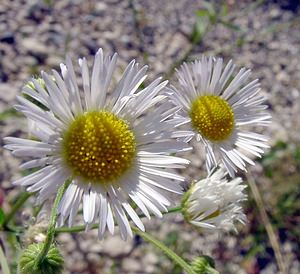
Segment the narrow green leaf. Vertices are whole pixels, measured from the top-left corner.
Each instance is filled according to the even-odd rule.
[[[0,113],[0,121],[4,121],[6,119],[10,117],[22,117],[22,115],[15,110],[16,109],[10,108],[1,112]]]
[[[195,12],[195,13],[197,17],[209,17],[210,15],[209,11],[208,10],[200,9]]]
[[[223,4],[221,8],[220,14],[223,18],[223,16],[227,16],[229,11],[228,10],[228,5],[227,4]]]
[[[219,22],[223,25],[229,29],[236,31],[241,31],[241,29],[238,25],[231,23],[227,21],[220,20]]]
[[[0,208],[0,227],[2,225],[5,219],[5,214],[2,208]]]
[[[200,42],[202,40],[203,36],[205,33],[207,29],[209,22],[209,18],[207,17],[199,17],[196,22],[193,29],[192,33],[191,38],[192,43],[196,44]]]
[[[203,4],[206,10],[209,12],[210,16],[214,16],[216,15],[216,11],[213,3],[212,3],[208,1],[204,1]]]
[[[0,265],[2,269],[3,273],[4,274],[10,274],[10,272],[8,264],[7,259],[2,249],[1,244],[0,247]]]

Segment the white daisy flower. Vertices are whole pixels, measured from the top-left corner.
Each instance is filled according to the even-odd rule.
[[[216,59],[212,58],[202,57],[201,61],[196,61],[188,66],[185,62],[177,72],[179,83],[178,88],[172,87],[170,95],[171,100],[177,105],[182,107],[182,111],[178,115],[179,122],[183,117],[187,118],[185,123],[189,125],[192,130],[197,141],[204,142],[207,157],[206,164],[209,171],[221,163],[223,163],[232,178],[238,169],[246,171],[245,162],[254,165],[253,161],[245,155],[245,152],[252,154],[259,157],[263,152],[263,148],[268,147],[267,143],[267,138],[263,135],[247,130],[248,126],[264,126],[270,123],[270,115],[264,111],[268,106],[261,104],[266,100],[260,93],[260,85],[257,79],[247,83],[251,71],[243,68],[234,77],[233,73],[235,66],[231,61],[223,68],[223,60],[220,58]],[[187,138],[188,141],[193,138]]]
[[[243,224],[246,222],[246,217],[240,205],[241,201],[245,201],[247,196],[243,192],[246,186],[242,184],[242,178],[235,178],[229,181],[226,179],[227,171],[223,168],[218,169],[214,169],[207,178],[192,184],[191,188],[186,193],[182,201],[182,211],[185,218],[188,222],[196,226],[208,229],[221,230],[225,231],[234,230],[236,231],[234,223],[237,221]]]
[[[27,96],[18,96],[18,103],[15,107],[35,123],[30,132],[41,141],[9,137],[5,138],[6,148],[12,150],[15,156],[33,158],[20,166],[24,169],[40,168],[39,170],[14,182],[17,185],[26,186],[29,192],[39,192],[38,202],[42,202],[57,192],[58,188],[69,178],[73,178],[59,205],[60,226],[68,219],[68,223],[71,227],[82,200],[84,221],[88,227],[94,223],[99,223],[99,237],[102,238],[107,226],[109,232],[114,233],[115,222],[118,224],[122,238],[132,235],[128,217],[143,231],[144,226],[134,208],[132,202],[150,219],[150,213],[160,217],[170,203],[165,192],[181,193],[180,181],[185,179],[181,176],[176,174],[173,169],[183,168],[189,161],[169,154],[189,150],[187,144],[177,141],[182,132],[175,132],[172,117],[178,108],[171,108],[165,101],[166,97],[160,93],[168,83],[157,79],[141,90],[138,89],[146,77],[147,66],[140,69],[134,60],[127,66],[120,80],[115,86],[111,87],[112,77],[116,67],[117,55],[104,56],[101,48],[96,54],[91,76],[86,59],[79,59],[82,79],[82,91],[77,81],[71,60],[67,56],[66,65],[61,64],[62,77],[53,69],[53,77],[42,71],[45,88],[33,78],[34,90],[26,85],[24,92]],[[34,99],[38,104],[32,103]]]

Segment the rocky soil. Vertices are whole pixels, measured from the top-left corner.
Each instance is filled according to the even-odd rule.
[[[100,46],[106,52],[118,51],[120,71],[133,58],[142,64],[148,63],[150,80],[170,70],[175,61],[182,57],[191,46],[189,38],[195,19],[194,11],[203,7],[202,1],[179,0],[175,1],[143,0],[129,0],[83,1],[79,0],[17,1],[1,0],[0,5],[0,112],[1,146],[3,136],[27,136],[27,125],[24,118],[11,111],[17,94],[32,75],[37,75],[42,70],[58,69],[67,52],[75,59],[82,56],[88,56],[90,60]],[[226,60],[232,59],[240,66],[245,66],[252,69],[252,79],[260,78],[262,86],[262,93],[267,95],[269,108],[273,118],[272,125],[267,130],[271,138],[271,146],[280,140],[286,143],[300,144],[300,122],[299,118],[300,106],[300,30],[299,11],[286,9],[271,1],[258,5],[253,5],[253,1],[228,1],[229,13],[227,17],[234,26],[238,26],[239,30],[235,31],[221,24],[212,27],[200,44],[193,47],[187,59],[192,60],[204,54],[221,56]],[[85,233],[75,234],[61,234],[57,240],[66,260],[65,273],[130,273],[134,274],[167,273],[179,273],[164,256],[152,247],[143,242],[137,237],[125,243],[117,236],[108,236],[101,242],[97,240],[96,230]],[[169,239],[172,247],[190,259],[202,254],[210,255],[215,259],[220,273],[266,273],[278,273],[274,256],[262,267],[254,258],[248,261],[244,257],[241,243],[249,231],[245,228],[240,227],[241,235],[232,235],[202,234],[185,224],[180,216],[171,215],[161,220],[146,221],[146,229],[160,239]],[[11,187],[11,181],[21,175],[18,167],[20,160],[13,157],[9,152],[0,149],[1,156],[0,169],[1,188],[5,193],[3,208],[9,209],[8,202],[21,190]],[[293,242],[283,242],[281,247],[288,273],[294,274],[299,273],[300,265]],[[186,173],[190,178],[205,176],[201,155],[199,151],[188,156],[192,161],[193,167],[187,169]],[[30,225],[35,222],[29,209],[23,211],[19,218],[21,222]],[[262,168],[259,163],[251,170],[258,184],[266,181],[261,180]],[[47,219],[47,210],[44,215],[39,217],[38,222],[42,225]]]

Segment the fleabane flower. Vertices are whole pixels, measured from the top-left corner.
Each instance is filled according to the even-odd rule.
[[[177,116],[179,122],[184,118],[186,124],[194,134],[197,141],[204,143],[206,152],[206,164],[208,171],[222,163],[233,178],[238,169],[246,171],[246,162],[253,165],[254,163],[246,153],[259,157],[264,151],[262,149],[268,147],[267,143],[267,139],[264,135],[253,132],[253,126],[267,126],[270,122],[270,115],[264,111],[268,107],[262,103],[266,100],[260,93],[260,85],[258,79],[247,83],[251,71],[243,68],[235,75],[233,74],[235,66],[231,60],[223,69],[223,60],[221,59],[202,57],[202,59],[188,65],[185,62],[177,72],[179,82],[178,87],[171,87],[170,98],[175,104],[183,108]],[[187,138],[188,141],[193,138]]]
[[[150,213],[160,217],[170,203],[167,196],[168,192],[181,193],[180,181],[185,179],[181,176],[176,174],[174,169],[186,167],[188,160],[169,155],[190,149],[185,143],[176,140],[182,134],[173,130],[176,124],[172,118],[178,108],[170,107],[161,93],[167,83],[157,79],[143,89],[139,88],[146,77],[147,66],[140,69],[134,60],[127,66],[120,80],[113,86],[111,82],[116,67],[117,55],[105,56],[100,48],[96,55],[91,75],[85,58],[79,60],[81,72],[81,82],[76,78],[71,60],[67,56],[66,65],[61,63],[61,75],[54,70],[52,76],[42,71],[42,79],[45,83],[45,89],[37,80],[31,79],[35,89],[26,86],[23,91],[26,96],[19,96],[15,108],[25,114],[32,124],[31,133],[37,140],[32,140],[10,137],[5,138],[6,148],[12,150],[15,156],[33,158],[21,165],[23,169],[39,168],[39,170],[13,183],[24,186],[31,192],[38,192],[38,202],[42,202],[55,194],[60,186],[70,177],[71,181],[58,207],[60,217],[59,224],[63,225],[67,219],[71,226],[82,201],[84,223],[89,227],[92,223],[99,223],[99,237],[102,238],[106,228],[113,234],[116,220],[123,240],[132,235],[129,218],[143,231],[144,227],[136,211],[136,207],[150,219]]]
[[[192,184],[189,190],[185,194],[182,200],[182,212],[186,220],[193,225],[206,229],[210,229],[222,231],[226,231],[235,230],[235,222],[239,222],[243,224],[246,222],[246,217],[240,205],[242,201],[246,200],[247,195],[243,192],[246,186],[242,184],[242,179],[238,177],[227,181],[226,175],[229,173],[223,168],[215,169],[208,175],[208,177]]]

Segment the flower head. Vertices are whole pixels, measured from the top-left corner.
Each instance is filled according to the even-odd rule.
[[[39,192],[38,201],[42,202],[56,192],[67,178],[73,178],[59,205],[60,226],[68,219],[71,226],[82,200],[83,208],[83,217],[86,224],[99,223],[99,238],[103,237],[106,227],[113,234],[115,221],[119,224],[122,239],[132,235],[128,217],[141,229],[145,230],[143,224],[132,206],[132,201],[150,219],[150,213],[160,217],[170,203],[165,192],[181,193],[179,182],[184,180],[182,176],[177,175],[173,169],[184,167],[189,161],[169,154],[190,149],[186,144],[177,140],[180,134],[173,129],[177,125],[172,118],[178,108],[169,106],[165,96],[160,94],[167,84],[157,79],[143,89],[139,88],[146,77],[146,67],[141,68],[132,60],[115,86],[111,85],[113,74],[116,68],[117,55],[105,56],[101,49],[96,54],[91,76],[86,59],[79,59],[82,87],[77,81],[71,60],[68,56],[65,64],[61,64],[61,75],[54,70],[52,76],[42,71],[43,87],[38,80],[32,79],[34,87],[26,86],[23,90],[27,97],[19,96],[16,109],[24,113],[33,125],[31,134],[39,141],[9,137],[5,138],[7,148],[13,151],[14,155],[32,159],[21,165],[22,169],[41,168],[37,171],[16,181],[15,184],[26,186],[28,191]],[[156,107],[155,112],[149,111]]]
[[[234,77],[233,72],[235,67],[231,61],[223,69],[223,61],[220,57],[218,59],[203,57],[200,61],[196,61],[190,65],[183,64],[177,73],[179,81],[178,87],[173,87],[170,96],[171,100],[177,105],[182,107],[182,111],[178,113],[177,118],[183,124],[188,124],[191,130],[193,131],[197,141],[202,141],[205,146],[207,156],[206,163],[208,171],[222,163],[226,168],[232,177],[238,169],[242,170],[246,170],[245,162],[255,164],[244,152],[260,157],[263,152],[263,148],[268,147],[266,137],[260,134],[250,131],[248,126],[264,126],[270,123],[270,115],[265,112],[266,106],[262,104],[266,99],[258,92],[260,91],[258,79],[247,83],[251,71],[243,68]],[[192,137],[186,140],[191,140]]]
[[[242,193],[246,186],[242,184],[242,178],[236,178],[229,181],[226,178],[227,173],[224,168],[220,168],[217,170],[212,172],[207,178],[192,184],[191,188],[186,193],[182,201],[182,208],[185,219],[190,223],[196,226],[208,229],[225,230],[235,230],[234,222],[238,221],[245,224],[246,218],[240,205],[241,201],[246,200],[246,194]]]

